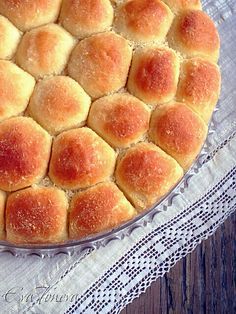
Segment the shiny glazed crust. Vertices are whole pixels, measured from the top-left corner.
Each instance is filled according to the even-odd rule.
[[[200,0],[39,0],[32,1],[18,0],[1,0],[0,5],[0,238],[16,244],[58,243],[73,239],[79,239],[114,228],[153,206],[168,194],[176,185],[195,160],[207,136],[208,124],[220,95],[221,79],[220,69],[216,63],[219,57],[220,39],[213,21],[202,11]]]

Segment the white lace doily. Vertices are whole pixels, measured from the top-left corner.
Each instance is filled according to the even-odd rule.
[[[202,167],[193,169],[196,173],[186,182],[180,186],[179,190],[169,203],[165,204],[162,211],[157,213],[143,226],[142,222],[128,237],[110,242],[96,250],[90,246],[78,255],[68,256],[59,255],[52,258],[42,259],[36,256],[29,256],[25,258],[15,257],[8,253],[1,253],[0,258],[0,313],[40,313],[79,313],[94,314],[117,313],[147,288],[151,283],[170,269],[180,259],[190,252],[204,239],[210,236],[216,229],[236,208],[236,60],[236,0],[221,0],[215,1],[205,0],[204,9],[216,22],[220,32],[222,49],[220,62],[223,80],[221,99],[213,120],[216,131],[209,137],[207,153],[201,163]]]

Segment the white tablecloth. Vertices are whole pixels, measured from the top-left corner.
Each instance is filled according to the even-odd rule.
[[[142,292],[155,280],[169,270],[177,261],[190,252],[204,239],[211,235],[216,229],[236,208],[236,56],[236,0],[219,0],[217,1],[204,1],[204,8],[218,25],[222,43],[221,61],[220,61],[223,79],[222,93],[219,108],[214,117],[214,123],[216,130],[209,138],[203,165],[189,181],[187,185],[181,187],[181,193],[174,199],[172,204],[167,204],[164,210],[158,213],[153,220],[144,227],[137,228],[129,237],[111,242],[107,245],[96,250],[88,249],[84,256],[75,254],[71,256],[59,255],[52,258],[42,259],[36,256],[17,258],[8,253],[0,253],[0,313],[83,313],[94,314],[117,313]]]

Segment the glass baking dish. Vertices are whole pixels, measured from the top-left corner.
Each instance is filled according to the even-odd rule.
[[[144,226],[152,222],[155,216],[161,211],[166,211],[176,196],[184,192],[188,187],[188,182],[199,170],[207,160],[207,156],[210,154],[211,150],[210,138],[217,128],[217,124],[214,118],[215,113],[216,113],[218,109],[218,104],[213,115],[212,120],[209,126],[208,136],[199,155],[187,173],[183,177],[179,183],[174,187],[170,193],[148,210],[140,214],[132,220],[114,229],[94,235],[84,239],[69,241],[62,244],[34,245],[15,245],[4,241],[0,241],[0,252],[8,252],[15,256],[20,256],[25,257],[33,254],[43,258],[44,257],[52,257],[58,254],[66,254],[70,255],[75,253],[80,254],[104,246],[111,241],[123,238],[130,235],[136,228]],[[224,19],[224,12],[220,12],[214,2],[205,0],[207,1],[202,1],[204,10],[220,23],[221,19]],[[232,1],[229,1],[228,7]]]

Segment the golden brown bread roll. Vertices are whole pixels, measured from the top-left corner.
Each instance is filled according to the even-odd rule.
[[[173,102],[174,103],[165,104],[157,107],[151,118],[150,131],[150,136],[156,145],[162,148],[167,153],[177,160],[180,165],[186,170],[189,168],[196,158],[199,153],[207,135],[207,127],[203,120],[187,106],[181,103]]]
[[[168,48],[149,47],[137,51],[134,55],[128,81],[128,91],[148,104],[152,104],[168,102],[174,98],[176,92],[179,75],[179,61],[177,56],[174,51]]]
[[[98,98],[112,92],[116,91],[125,86],[126,82],[132,55],[132,50],[127,40],[126,40],[120,36],[110,32],[109,32],[91,36],[83,40],[76,46],[72,53],[68,66],[69,75],[77,81],[85,90],[88,94],[94,98]]]
[[[17,50],[16,57],[16,62],[25,70],[37,78],[41,78],[48,75],[56,75],[61,73],[64,69],[68,60],[70,54],[75,43],[73,37],[57,24],[49,24],[32,30],[26,33],[23,37]]]
[[[123,194],[114,183],[102,183],[77,194],[73,197],[70,207],[69,224],[69,230],[70,238],[75,239],[81,238],[113,228],[131,219],[136,215],[136,211],[123,195]]]
[[[3,240],[5,237],[5,207],[6,197],[6,193],[0,190],[0,240]]]
[[[183,170],[175,160],[155,145],[150,143],[140,143],[129,149],[125,154],[118,162],[116,173],[116,181],[118,185],[127,197],[139,211],[146,209],[151,206],[157,201],[159,200],[174,187],[183,175]]]
[[[21,113],[25,110],[27,106],[35,85],[35,81],[33,77],[29,74],[14,64],[9,61],[0,60],[0,121],[1,121],[10,117],[15,116]]]
[[[15,52],[21,36],[19,30],[6,18],[5,17],[0,15],[0,59],[11,59]]]
[[[60,21],[63,27],[76,37],[81,38],[87,37],[95,33],[103,32],[107,30],[111,27],[113,20],[113,14],[114,16],[113,8],[109,0],[63,0],[62,7],[60,17]]]
[[[196,10],[201,10],[202,6],[201,5],[201,1],[199,0],[161,0],[164,2],[169,6],[174,13],[178,13],[185,10],[189,9]]]
[[[49,175],[53,182],[59,186],[68,189],[75,189],[88,187],[103,181],[112,175],[114,170],[116,158],[114,150],[92,130],[88,128],[79,128],[77,129],[71,130],[60,134],[55,140],[53,146],[49,172]]]
[[[38,82],[33,93],[28,109],[28,111],[33,118],[47,130],[50,134],[56,134],[67,129],[84,125],[87,118],[88,113],[91,101],[89,96],[85,92],[78,83],[69,77],[63,76],[57,76],[48,78]]]
[[[64,192],[54,187],[49,188],[39,187],[34,187],[13,193],[8,197],[6,207],[6,225],[7,241],[14,243],[30,243],[35,244],[64,242],[67,238],[67,221],[68,203],[67,198]]]
[[[56,21],[60,10],[61,0],[4,0],[0,0],[0,14],[5,16],[22,31],[25,31],[38,26],[52,22]]]
[[[171,11],[162,1],[156,0],[132,0],[124,2],[118,9],[118,10],[115,22],[115,26],[119,33],[123,35],[127,38],[134,41],[141,42],[160,41],[164,41],[168,31],[172,23],[173,15]]]
[[[188,60],[185,60],[181,66],[180,74],[180,78],[176,98],[177,100],[185,103],[189,106],[195,111],[203,118],[206,123],[208,123],[211,117],[212,113],[219,98],[221,83],[221,76],[219,68],[217,65],[201,58],[193,58]]]
[[[95,101],[92,105],[88,120],[88,125],[111,145],[114,147],[126,147],[140,140],[149,127],[150,110],[146,105],[135,97],[128,94],[115,94],[111,96],[106,96]]]
[[[201,56],[213,62],[217,62],[219,57],[220,41],[218,32],[213,22],[209,16],[205,13],[201,11],[197,10],[186,10],[175,18],[169,33],[168,36],[168,40],[169,44],[172,48],[177,50],[184,55],[188,57]]]
[[[46,172],[50,155],[51,145],[51,139],[48,133],[39,126],[35,121],[30,118],[22,117],[16,117],[5,121],[0,124],[0,189],[7,191],[14,191],[31,185],[40,181]]]

